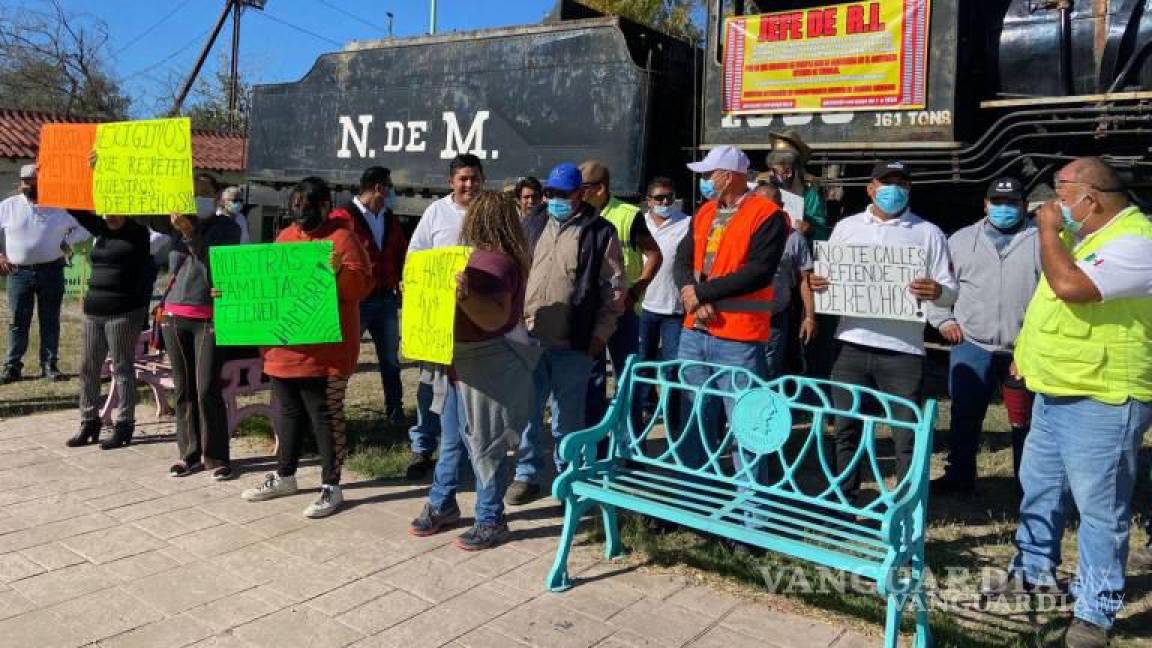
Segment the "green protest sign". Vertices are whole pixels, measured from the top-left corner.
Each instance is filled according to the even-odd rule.
[[[209,248],[213,286],[221,295],[214,300],[214,320],[217,344],[225,346],[282,346],[338,342],[342,340],[335,275],[331,265],[333,246],[330,241],[315,242],[221,246]]]
[[[65,295],[69,297],[83,298],[87,290],[91,272],[89,257],[91,246],[87,241],[73,247],[72,255],[64,269],[65,287]]]

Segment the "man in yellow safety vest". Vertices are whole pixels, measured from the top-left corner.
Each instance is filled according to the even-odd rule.
[[[1078,575],[1071,588],[1076,599],[1074,617],[1065,636],[1066,647],[1105,647],[1109,630],[1122,603],[1133,489],[1136,480],[1138,451],[1152,419],[1152,221],[1130,204],[1119,176],[1099,158],[1081,158],[1056,173],[1056,200],[1042,207],[1037,214],[1043,277],[1029,306],[1015,352],[1015,371],[1037,395],[1033,411],[1033,428],[1025,443],[1020,475],[1023,494],[1011,573],[1014,581],[1028,591],[1055,586],[1055,571],[1060,562],[1065,497],[1069,492],[1080,513]]]

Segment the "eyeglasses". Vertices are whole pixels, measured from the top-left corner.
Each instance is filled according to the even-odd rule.
[[[578,192],[576,191],[566,192],[558,189],[546,188],[544,191],[545,198],[550,199],[554,199],[558,198],[563,199],[569,199]]]
[[[653,194],[648,196],[649,199],[657,203],[671,203],[675,201],[675,194]]]

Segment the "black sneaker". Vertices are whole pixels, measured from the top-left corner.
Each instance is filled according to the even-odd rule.
[[[535,484],[520,480],[516,480],[508,487],[505,497],[505,503],[510,506],[518,506],[527,504],[532,502],[539,498],[541,493],[541,488],[539,484]]]
[[[0,384],[7,384],[20,381],[22,377],[22,373],[20,367],[9,365],[4,367],[2,373],[0,373]]]
[[[507,523],[503,521],[497,524],[483,525],[477,524],[456,539],[454,544],[458,548],[465,551],[478,551],[492,548],[498,546],[507,537],[509,530]]]
[[[424,479],[435,466],[435,462],[432,458],[430,454],[411,452],[406,470],[405,478],[410,481],[418,481]]]
[[[46,381],[51,382],[59,382],[65,380],[64,374],[63,374],[54,363],[52,364],[43,365],[41,377]]]
[[[1065,634],[1064,644],[1066,648],[1105,648],[1108,644],[1108,632],[1105,628],[1074,617]]]
[[[461,513],[457,505],[453,503],[450,509],[438,512],[432,510],[431,505],[426,503],[420,515],[411,522],[409,532],[412,536],[421,537],[431,536],[456,525],[460,521]]]
[[[962,480],[945,475],[936,479],[931,480],[930,485],[931,495],[936,496],[953,496],[963,498],[972,498],[975,494],[975,485],[973,481]]]
[[[184,462],[179,462],[170,466],[169,476],[175,478],[183,478],[199,472],[204,469],[204,465],[198,462],[196,463],[188,464]]]

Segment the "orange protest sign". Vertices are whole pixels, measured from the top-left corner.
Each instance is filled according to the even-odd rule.
[[[93,187],[93,172],[90,166],[89,157],[96,138],[97,124],[47,124],[41,128],[38,164],[38,191],[40,204],[69,209],[94,210]]]

